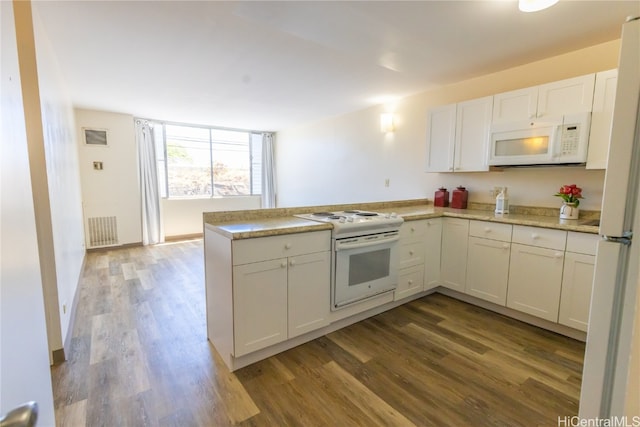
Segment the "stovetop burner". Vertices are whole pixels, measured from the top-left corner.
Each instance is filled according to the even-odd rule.
[[[358,235],[376,233],[398,229],[404,220],[394,213],[383,214],[375,212],[356,210],[344,210],[346,211],[326,212],[317,212],[305,214],[299,214],[294,216],[321,222],[330,222],[333,226],[333,236],[350,237]]]
[[[334,216],[334,213],[332,212],[316,212],[311,214],[311,215],[317,217],[329,217]]]

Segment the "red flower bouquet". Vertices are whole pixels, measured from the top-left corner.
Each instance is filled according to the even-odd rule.
[[[579,206],[580,200],[578,199],[583,198],[582,193],[582,189],[574,184],[570,185],[563,185],[555,196],[561,197],[566,203],[570,203],[575,204],[576,207]]]

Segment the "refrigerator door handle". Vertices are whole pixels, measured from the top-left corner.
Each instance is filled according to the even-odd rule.
[[[630,246],[632,241],[631,237],[633,233],[629,232],[627,234],[626,232],[624,237],[604,236],[603,235],[603,240],[610,242],[622,244],[628,246]]]

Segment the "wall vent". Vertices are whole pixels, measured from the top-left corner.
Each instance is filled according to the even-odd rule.
[[[88,218],[89,247],[93,248],[98,247],[112,246],[118,244],[117,221],[115,216],[111,216],[107,217],[96,217]]]

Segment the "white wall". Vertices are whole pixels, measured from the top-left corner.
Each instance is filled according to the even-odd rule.
[[[619,44],[617,40],[478,78],[469,80],[402,99],[390,105],[380,106],[278,132],[276,150],[278,197],[278,207],[391,200],[411,198],[432,198],[436,189],[442,184],[451,190],[458,185],[465,185],[470,191],[470,200],[476,202],[493,202],[488,191],[495,185],[508,186],[512,204],[535,206],[559,207],[559,199],[552,196],[561,185],[575,183],[582,187],[585,198],[580,206],[585,209],[600,209],[604,172],[572,168],[511,169],[504,172],[443,174],[424,172],[427,110],[433,107],[613,68],[617,66]],[[396,132],[384,135],[379,130],[379,116],[382,111],[393,111],[396,119]],[[385,187],[387,177],[390,185]]]
[[[138,179],[138,168],[134,121],[134,117],[127,114],[81,109],[75,109],[75,115],[80,163],[80,171],[85,219],[89,217],[116,216],[118,223],[119,244],[141,243],[141,203]],[[260,208],[260,197],[246,197],[215,198],[197,199],[161,199],[161,213],[164,235],[168,238],[202,233],[202,212],[229,210],[256,209]],[[108,147],[88,146],[84,144],[82,127],[104,129],[108,130]],[[102,161],[104,166],[102,171],[93,170],[93,161]]]
[[[71,307],[77,287],[83,263],[85,252],[79,168],[73,110],[65,81],[38,16],[34,13],[33,19],[36,45],[37,73],[39,86],[46,165],[56,271],[56,292],[48,292],[44,295],[48,304],[55,305],[59,315],[60,332],[63,343],[69,332]]]
[[[75,109],[75,115],[80,163],[79,167],[82,185],[82,196],[86,228],[87,218],[94,217],[115,216],[117,220],[119,244],[140,243],[142,239],[141,220],[141,203],[138,176],[138,168],[133,115],[81,109]],[[104,129],[108,130],[108,147],[85,145],[82,127]],[[103,170],[93,170],[93,161],[103,161]]]
[[[44,304],[29,167],[25,121],[21,91],[21,81],[18,65],[13,7],[12,2],[4,1],[0,3],[1,34],[0,89],[2,95],[1,114],[0,177],[0,309],[0,413],[5,413],[22,403],[31,400],[37,401],[39,406],[39,426],[55,426],[53,398],[49,361]]]

